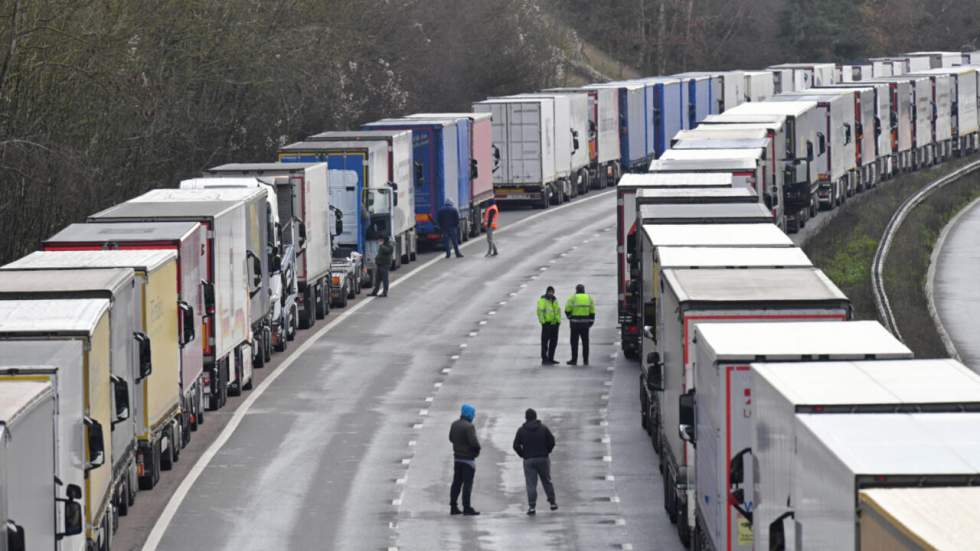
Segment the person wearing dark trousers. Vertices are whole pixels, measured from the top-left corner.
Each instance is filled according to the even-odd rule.
[[[537,315],[541,328],[541,355],[542,365],[554,365],[558,363],[554,359],[558,341],[561,313],[560,307],[555,296],[555,288],[548,286],[543,296],[539,298],[537,305]]]
[[[394,248],[388,236],[384,236],[380,241],[378,250],[375,259],[375,279],[373,291],[368,296],[377,296],[379,289],[383,288],[382,297],[387,297],[389,286],[389,274],[394,252]]]
[[[483,224],[486,230],[486,234],[488,249],[485,256],[497,256],[498,253],[496,243],[494,238],[494,234],[497,228],[497,221],[499,217],[499,209],[494,199],[490,199],[487,208],[484,213],[484,217]]]
[[[514,451],[522,458],[529,506],[527,515],[532,516],[536,514],[537,487],[539,477],[552,511],[558,509],[555,493],[550,474],[550,454],[555,446],[555,438],[549,429],[537,417],[535,409],[528,408],[525,413],[525,423],[518,429],[513,444]]]
[[[582,343],[583,365],[589,365],[589,330],[595,322],[595,303],[591,296],[586,293],[584,285],[578,284],[576,288],[576,293],[567,300],[565,308],[566,316],[570,321],[571,344],[571,358],[567,365],[577,365],[579,339]]]
[[[435,221],[442,233],[446,258],[450,258],[450,244],[451,244],[457,258],[464,256],[460,253],[459,246],[459,214],[452,200],[447,198],[443,207],[439,208],[436,212],[435,217]]]
[[[454,460],[454,471],[450,494],[451,506],[451,515],[458,515],[473,516],[481,514],[472,508],[471,499],[472,490],[475,473],[475,461],[479,454],[481,449],[473,422],[476,412],[475,407],[469,404],[463,404],[461,408],[461,417],[450,426],[449,439],[453,446]],[[459,509],[457,502],[462,491],[463,510]]]

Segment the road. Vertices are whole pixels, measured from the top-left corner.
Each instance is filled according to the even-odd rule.
[[[388,298],[360,299],[344,312],[334,311],[312,334],[263,370],[255,391],[208,418],[175,472],[167,473],[158,493],[143,494],[113,544],[116,549],[150,549],[370,549],[681,549],[673,528],[663,513],[656,458],[639,423],[637,390],[638,366],[619,356],[615,323],[614,194],[606,191],[549,211],[504,211],[498,238],[501,256],[485,259],[482,239],[464,246],[464,259],[443,259],[435,252],[400,270]],[[598,304],[598,321],[592,330],[591,366],[540,366],[535,303],[547,285],[555,285],[562,301],[583,282]],[[528,518],[520,459],[510,449],[526,407],[534,407],[558,439],[552,465],[560,510]],[[452,466],[448,429],[464,401],[477,406],[476,427],[484,449],[478,461],[474,500],[481,517],[449,517],[448,487]],[[568,359],[567,324],[562,328],[560,358]]]
[[[933,298],[937,314],[963,362],[976,372],[980,372],[980,342],[977,338],[977,321],[980,317],[980,285],[977,280],[980,275],[980,242],[976,239],[980,232],[980,202],[974,202],[957,217],[946,231],[945,239],[939,244],[932,287]]]

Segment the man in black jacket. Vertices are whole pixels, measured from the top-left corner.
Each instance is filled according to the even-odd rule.
[[[539,476],[543,486],[552,511],[558,509],[553,486],[550,475],[550,461],[549,456],[555,445],[554,437],[548,428],[537,419],[537,415],[534,409],[528,408],[525,413],[526,422],[518,429],[513,445],[515,452],[524,460],[523,464],[529,505],[527,513],[530,517],[536,514],[537,484]]]
[[[462,514],[468,516],[473,516],[481,514],[471,507],[471,497],[473,482],[475,474],[475,460],[479,455],[481,448],[477,437],[475,428],[472,424],[476,411],[474,406],[467,404],[462,404],[461,417],[450,426],[449,439],[453,446],[454,460],[454,474],[451,486],[451,515]],[[458,509],[457,500],[462,489],[463,510]]]

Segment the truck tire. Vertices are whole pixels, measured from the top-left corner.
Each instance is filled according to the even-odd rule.
[[[266,363],[270,362],[272,358],[272,331],[271,327],[266,327],[263,332],[264,340],[264,345],[263,349],[264,355],[264,359]]]
[[[172,470],[174,462],[173,451],[175,447],[175,442],[173,436],[173,428],[169,428],[164,430],[164,437],[167,441],[167,450],[161,450],[159,463],[161,471],[168,471]],[[161,449],[162,447],[162,440],[161,442]]]
[[[288,328],[286,334],[286,341],[292,341],[295,339],[299,326],[299,319],[298,308],[294,305],[291,309],[291,313],[289,317]],[[284,341],[282,345],[282,351],[286,350],[287,345]]]
[[[329,281],[325,279],[321,287],[322,297],[321,301],[323,305],[324,312],[324,316],[329,316],[330,312],[330,294]]]
[[[315,320],[314,313],[315,303],[314,305],[315,297],[312,289],[308,287],[304,292],[303,298],[305,307],[299,311],[299,328],[304,330],[313,327]]]
[[[261,336],[256,336],[257,352],[253,357],[253,366],[256,368],[261,368],[265,366],[264,340]]]
[[[323,299],[323,284],[321,283],[316,285],[314,289],[315,311],[316,320],[321,320],[325,318],[326,314],[326,310],[328,307],[327,303]]]
[[[354,285],[348,285],[348,289],[347,290],[346,295],[348,299],[355,299],[358,293],[357,292]]]
[[[124,481],[120,484],[116,498],[116,509],[120,517],[124,517],[128,515],[129,502],[129,496],[128,483]]]

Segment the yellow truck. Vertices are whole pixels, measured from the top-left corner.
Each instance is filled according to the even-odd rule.
[[[110,370],[111,339],[109,314],[111,301],[104,299],[46,299],[42,300],[0,300],[0,381],[33,381],[50,382],[57,396],[55,483],[55,498],[67,506],[56,510],[60,551],[82,551],[89,549],[108,549],[111,537],[112,507],[110,489],[112,475],[110,426],[128,416],[125,387],[112,382]],[[78,530],[77,507],[67,503],[79,503],[83,511],[84,531]],[[120,398],[114,412],[113,397]]]
[[[147,338],[140,346],[149,353],[151,367],[135,386],[134,412],[136,424],[136,466],[140,490],[151,490],[159,480],[160,470],[169,470],[179,458],[180,451],[189,436],[181,409],[179,320],[180,314],[178,291],[177,253],[172,250],[105,250],[101,251],[43,251],[35,252],[3,267],[3,270],[36,271],[120,268],[128,268],[134,270],[137,300],[135,299],[137,328]]]
[[[955,551],[980,548],[980,487],[949,487],[879,488],[859,491],[859,539],[861,551]]]

